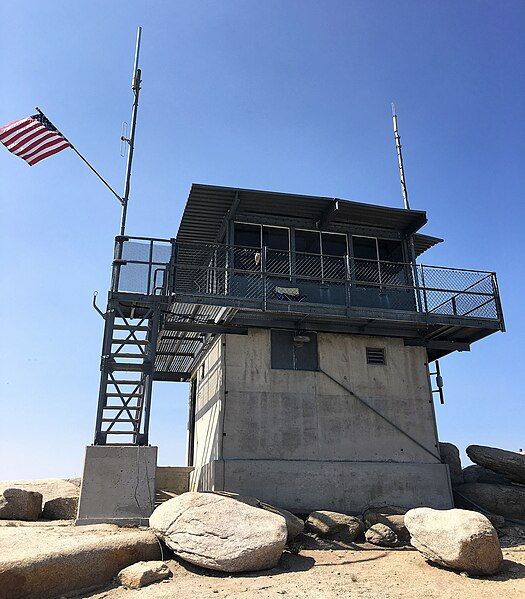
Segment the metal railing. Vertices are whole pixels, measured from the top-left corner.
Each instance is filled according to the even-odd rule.
[[[171,288],[171,267],[173,263],[173,240],[153,238],[123,236],[125,237],[116,237],[112,274],[111,290],[150,295],[169,295]]]
[[[346,255],[326,255],[259,248],[214,244],[178,243],[176,247],[174,267],[173,293],[186,297],[213,298],[227,298],[231,300],[248,301],[252,307],[290,310],[298,303],[318,308],[322,312],[331,307],[363,307],[498,320],[503,326],[503,321],[496,276],[493,272],[366,259],[353,258]]]
[[[340,313],[342,309],[355,307],[496,320],[504,327],[496,275],[492,272],[369,259],[354,258],[347,255],[332,255],[227,245],[192,243],[146,237],[117,237],[115,243],[115,258],[113,264],[112,290],[139,294],[181,297],[187,302],[212,303],[267,310],[301,311],[308,307],[309,312]]]

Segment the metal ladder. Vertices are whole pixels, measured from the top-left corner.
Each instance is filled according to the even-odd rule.
[[[94,445],[147,445],[149,424],[154,363],[160,320],[160,310],[154,305],[149,307],[129,308],[122,306],[119,301],[110,295],[107,311],[104,315],[105,324],[101,362],[101,373]]]

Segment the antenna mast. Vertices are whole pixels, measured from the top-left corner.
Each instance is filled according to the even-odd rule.
[[[403,160],[402,153],[402,148],[399,134],[398,130],[397,117],[396,111],[394,103],[392,103],[392,117],[394,133],[395,142],[397,154],[400,179],[402,195],[405,209],[409,210],[410,208],[407,189],[406,184]]]
[[[141,80],[141,70],[138,66],[141,40],[142,27],[138,27],[137,32],[136,45],[132,83],[132,88],[134,95],[134,100],[132,108],[130,134],[129,138],[123,138],[123,141],[127,142],[129,146],[127,161],[124,190],[124,194],[122,200],[122,209],[120,229],[120,236],[124,236],[125,232],[127,213],[127,207],[130,191],[135,136]]]

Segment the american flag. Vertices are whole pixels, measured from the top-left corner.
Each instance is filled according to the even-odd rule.
[[[72,146],[43,114],[36,114],[36,115],[12,122],[0,128],[0,141],[8,150],[26,161],[31,166],[50,156]]]

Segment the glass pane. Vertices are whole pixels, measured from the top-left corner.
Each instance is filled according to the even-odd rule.
[[[379,256],[380,260],[391,262],[403,262],[403,255],[401,243],[397,241],[389,240],[382,240],[378,240],[379,252]]]
[[[309,253],[320,254],[320,236],[319,232],[313,231],[299,230],[295,230],[295,246],[296,252],[305,252]]]
[[[237,246],[243,246],[257,248],[261,248],[261,229],[259,225],[255,225],[235,223],[234,230],[234,244]]]
[[[378,260],[377,253],[376,238],[371,238],[355,236],[352,237],[353,245],[354,258]]]
[[[286,228],[263,226],[263,245],[271,249],[289,251],[289,229]]]
[[[346,236],[341,234],[322,233],[322,251],[323,255],[338,256],[343,256],[347,253],[347,249]]]

